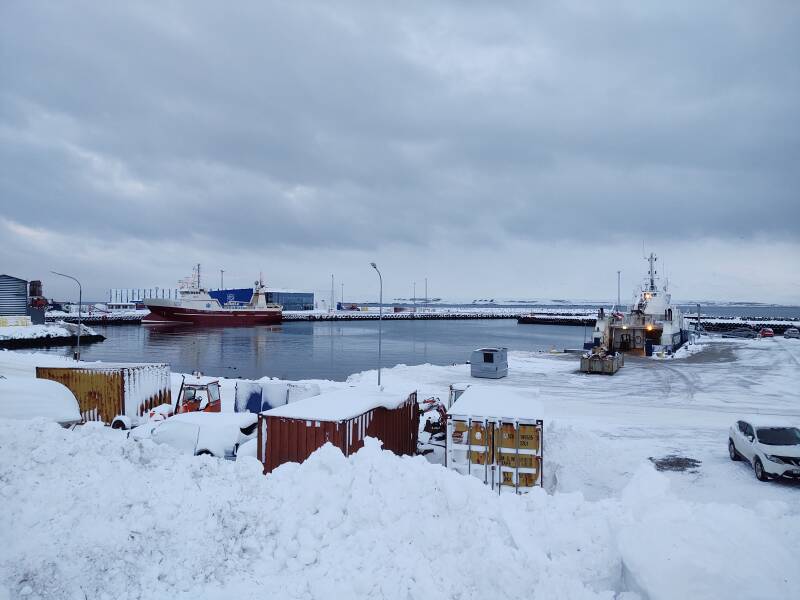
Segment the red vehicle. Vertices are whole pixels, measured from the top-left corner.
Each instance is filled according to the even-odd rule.
[[[767,327],[763,328],[759,331],[759,336],[763,338],[764,337],[774,337],[774,333],[772,329]]]
[[[184,377],[179,393],[175,411],[176,414],[191,412],[221,412],[221,408],[220,387],[218,379],[196,375]]]

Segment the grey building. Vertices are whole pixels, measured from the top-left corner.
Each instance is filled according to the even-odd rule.
[[[0,274],[0,316],[27,316],[28,297],[27,281],[8,275]]]

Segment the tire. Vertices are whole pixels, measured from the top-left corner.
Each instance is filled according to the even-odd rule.
[[[729,439],[728,447],[730,459],[733,461],[740,461],[741,457],[736,449],[733,440]]]
[[[765,470],[764,471],[763,465],[757,456],[754,461],[754,469],[756,477],[759,481],[765,482],[769,480],[769,477]]]
[[[205,456],[203,455],[210,456],[215,456],[208,450],[204,449],[199,451],[194,455],[197,456]]]

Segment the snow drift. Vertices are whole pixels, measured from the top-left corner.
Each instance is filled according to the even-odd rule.
[[[646,466],[637,472],[620,497],[591,502],[578,493],[548,495],[543,489],[524,496],[495,496],[480,482],[428,463],[423,457],[399,457],[381,450],[374,440],[348,459],[332,446],[324,446],[302,465],[286,464],[265,478],[257,461],[245,457],[236,462],[182,455],[169,447],[127,439],[122,433],[92,424],[70,431],[42,420],[22,422],[0,421],[0,496],[5,510],[0,511],[0,596],[36,598],[383,598],[399,600],[441,598],[641,598],[790,597],[800,584],[799,551],[796,516],[780,503],[754,510],[723,505],[699,505],[670,497],[669,480]]]

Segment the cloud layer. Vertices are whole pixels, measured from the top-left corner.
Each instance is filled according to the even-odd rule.
[[[79,269],[94,288],[169,284],[200,259],[249,281],[262,264],[285,286],[323,287],[325,272],[346,271],[356,290],[370,291],[372,274],[354,266],[375,259],[391,265],[399,282],[436,273],[445,292],[481,295],[489,283],[511,294],[535,295],[545,287],[563,295],[595,296],[592,276],[539,283],[519,278],[517,267],[498,281],[479,281],[478,273],[514,256],[557,244],[569,250],[547,258],[560,266],[534,272],[544,278],[574,267],[569,258],[606,248],[610,257],[646,243],[674,259],[676,278],[704,282],[686,247],[718,248],[709,260],[731,273],[754,272],[753,279],[686,295],[800,301],[798,284],[781,280],[764,296],[767,272],[751,269],[746,256],[766,256],[786,267],[800,260],[800,69],[800,11],[795,4],[663,3],[474,3],[238,3],[227,8],[215,3],[76,3],[7,3],[0,11],[0,165],[1,241],[8,249],[9,270],[36,279],[42,266]],[[476,276],[467,282],[451,264],[469,255]],[[733,248],[748,249],[743,265],[728,264]],[[55,252],[56,239],[69,241],[69,256]]]

